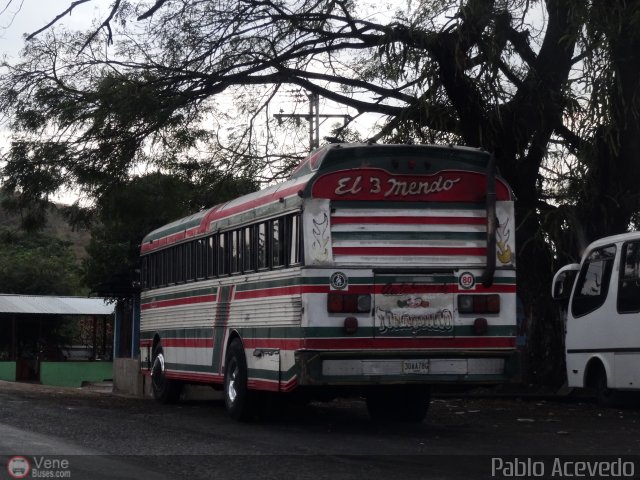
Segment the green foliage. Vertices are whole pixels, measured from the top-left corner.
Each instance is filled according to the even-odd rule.
[[[82,287],[79,264],[70,247],[71,244],[41,233],[28,233],[18,230],[0,227],[0,293],[27,294],[80,295],[87,292]]]
[[[140,253],[139,246],[144,236],[154,229],[172,221],[196,212],[204,208],[255,190],[258,186],[254,180],[241,178],[237,179],[214,171],[200,172],[197,165],[191,165],[192,169],[185,165],[174,174],[153,173],[135,177],[105,191],[92,211],[81,211],[77,207],[68,212],[78,222],[87,221],[87,215],[93,216],[92,236],[87,251],[90,257],[84,261],[84,277],[88,284],[93,287],[110,280],[116,274],[126,273],[138,267]]]

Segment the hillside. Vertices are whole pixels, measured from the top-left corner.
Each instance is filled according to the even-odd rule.
[[[90,239],[90,233],[86,230],[73,230],[66,221],[59,211],[59,207],[53,205],[48,214],[47,223],[42,232],[71,243],[73,251],[77,258],[82,259],[87,257],[86,247],[89,243]],[[20,227],[21,220],[20,215],[9,212],[0,206],[0,226],[16,228]]]

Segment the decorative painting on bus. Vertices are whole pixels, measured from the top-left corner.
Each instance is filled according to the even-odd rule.
[[[312,197],[317,198],[326,198],[338,200],[389,201],[475,202],[485,201],[486,193],[486,175],[483,173],[453,170],[444,170],[432,175],[404,174],[393,174],[381,169],[373,168],[364,168],[356,171],[344,170],[329,173],[318,178],[312,186]],[[510,200],[510,191],[506,185],[497,178],[496,185],[496,194],[497,200]]]
[[[377,336],[401,336],[422,337],[427,336],[454,337],[454,313],[452,277],[446,275],[410,276],[376,275],[375,280],[374,318],[375,326],[375,332]]]

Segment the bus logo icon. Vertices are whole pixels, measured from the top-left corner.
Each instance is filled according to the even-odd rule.
[[[342,290],[346,288],[348,284],[348,280],[347,275],[342,272],[334,272],[330,278],[330,282],[332,289],[338,290]]]
[[[29,461],[25,457],[19,456],[15,456],[10,458],[7,466],[7,470],[11,478],[22,479],[27,477],[31,469]]]

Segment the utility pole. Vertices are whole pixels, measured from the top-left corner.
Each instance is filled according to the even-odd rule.
[[[309,121],[309,148],[311,152],[319,147],[320,139],[320,118],[342,118],[345,124],[351,119],[351,116],[344,114],[319,114],[319,95],[315,93],[308,93],[307,95],[309,99],[309,114],[274,114],[274,116],[278,121],[282,121],[283,118],[288,118],[303,119]]]

